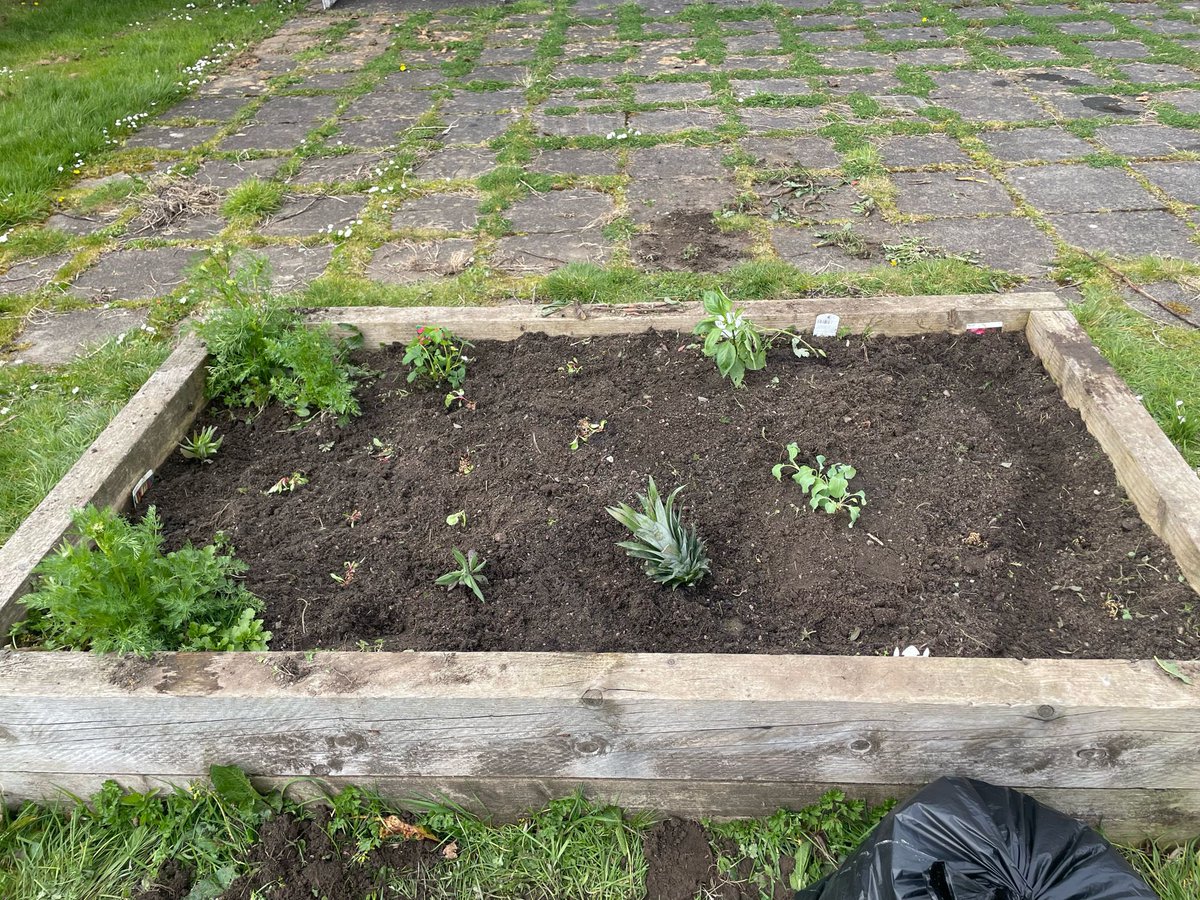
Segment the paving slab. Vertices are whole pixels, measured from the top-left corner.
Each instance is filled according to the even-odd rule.
[[[311,128],[333,115],[340,99],[334,96],[323,95],[319,96],[278,96],[267,99],[255,115],[253,120],[256,125],[288,125],[303,124]]]
[[[206,185],[220,191],[226,191],[250,179],[268,179],[273,177],[285,161],[280,158],[266,158],[250,160],[234,160],[214,159],[204,162],[190,178],[195,184]]]
[[[1180,65],[1168,64],[1131,63],[1116,67],[1125,75],[1128,80],[1136,84],[1156,85],[1169,84],[1182,84],[1200,81],[1200,73]]]
[[[1016,162],[1036,160],[1050,162],[1085,156],[1094,152],[1095,148],[1084,140],[1058,127],[1034,127],[980,134],[980,138],[987,146],[990,153],[1004,162]]]
[[[112,308],[101,310],[81,310],[41,316],[31,321],[17,339],[18,343],[29,344],[17,354],[21,363],[49,366],[63,365],[70,362],[89,347],[141,328],[146,322],[149,310]]]
[[[898,173],[891,176],[898,189],[897,205],[900,211],[907,214],[946,216],[961,216],[985,213],[1009,213],[1015,208],[1013,202],[1002,184],[984,171],[942,172]]]
[[[729,74],[737,72],[781,72],[791,67],[791,56],[781,55],[751,56],[729,55],[725,60],[721,67],[722,72]]]
[[[149,148],[166,151],[185,151],[190,150],[212,139],[219,130],[218,126],[199,125],[188,127],[176,127],[153,125],[144,127],[126,139],[125,146],[131,148]]]
[[[725,115],[721,110],[705,108],[690,108],[688,109],[667,109],[632,113],[629,117],[628,128],[645,135],[661,135],[696,129],[712,131],[725,121]]]
[[[445,126],[439,133],[440,140],[446,144],[471,145],[482,144],[503,134],[515,120],[511,116],[488,115],[476,115],[472,116],[443,117]]]
[[[490,261],[495,268],[516,274],[545,274],[572,263],[606,264],[611,258],[613,247],[596,232],[588,232],[588,237],[537,234],[502,238],[497,244]]]
[[[841,163],[841,159],[834,149],[832,140],[818,136],[799,136],[790,138],[748,138],[742,141],[742,148],[756,159],[759,165],[766,168],[800,167],[818,169],[837,168]]]
[[[302,291],[323,274],[332,259],[333,247],[327,244],[315,246],[276,245],[240,251],[234,258],[233,265],[236,271],[256,257],[266,257],[267,271],[272,289],[280,294]]]
[[[727,35],[722,38],[727,52],[732,53],[767,53],[781,49],[780,37],[772,32],[746,35]]]
[[[286,198],[279,210],[270,216],[266,223],[258,229],[261,234],[273,236],[303,236],[324,233],[332,233],[352,225],[360,216],[367,200],[361,196],[345,195],[341,196],[295,196]]]
[[[799,228],[785,226],[773,228],[770,233],[771,245],[782,260],[809,274],[833,274],[862,272],[883,264],[882,256],[876,251],[866,250],[867,255],[863,257],[852,255],[839,247],[825,242],[818,234],[828,229],[818,228]]]
[[[566,175],[599,176],[617,175],[620,170],[616,155],[600,151],[580,150],[545,150],[527,165],[531,171],[547,174]]]
[[[434,97],[427,92],[417,91],[398,92],[375,90],[357,97],[349,104],[343,114],[344,120],[358,117],[399,118],[409,119],[418,117],[433,107]]]
[[[1092,21],[1059,23],[1053,27],[1065,34],[1075,36],[1102,36],[1116,33],[1116,28],[1112,23],[1100,20]]]
[[[998,54],[1016,62],[1036,64],[1059,61],[1065,58],[1063,54],[1055,48],[1037,45],[1018,45],[997,49]]]
[[[496,157],[494,152],[485,148],[451,148],[437,152],[415,167],[414,175],[422,179],[473,179],[492,171],[496,165]]]
[[[95,264],[77,277],[70,287],[71,293],[96,302],[122,300],[146,300],[166,296],[185,284],[187,270],[208,256],[208,251],[172,247],[148,249],[124,249],[103,254]]]
[[[518,64],[525,65],[533,63],[534,49],[527,46],[513,45],[511,46],[497,46],[485,47],[478,57],[478,63],[485,66]]]
[[[1053,266],[1056,250],[1053,240],[1026,218],[1005,216],[968,219],[936,219],[905,227],[907,231],[950,253],[974,255],[983,265],[1004,271],[1027,276],[1043,275]]]
[[[480,218],[478,197],[459,194],[436,193],[405,201],[399,205],[392,218],[392,229],[432,229],[453,232],[467,231],[476,227]]]
[[[675,103],[686,103],[713,99],[711,88],[707,82],[666,82],[662,83],[641,83],[634,86],[636,102],[642,104]]]
[[[49,217],[44,224],[44,228],[60,231],[78,237],[85,237],[110,226],[115,222],[115,215],[109,214],[84,214],[79,212],[69,211],[54,214]]]
[[[1100,95],[1059,94],[1047,97],[1048,102],[1053,106],[1059,115],[1065,118],[1099,118],[1103,117],[1132,118],[1140,117],[1145,110],[1145,105],[1130,97],[1098,94]]]
[[[739,108],[737,114],[751,135],[767,134],[775,131],[814,130],[823,124],[824,110],[818,107],[774,108],[763,107],[759,108]]]
[[[1195,115],[1200,113],[1200,90],[1187,89],[1157,94],[1154,98],[1155,102],[1169,104],[1181,112]]]
[[[1109,126],[1098,129],[1095,136],[1104,146],[1117,153],[1132,157],[1152,157],[1169,155],[1179,152],[1200,152],[1200,131],[1163,125],[1132,125],[1128,126]]]
[[[837,95],[847,95],[853,93],[862,93],[870,95],[901,90],[903,86],[891,72],[877,72],[866,74],[847,74],[824,76],[820,79],[828,92]]]
[[[736,197],[738,192],[736,186],[730,182],[711,179],[697,179],[670,181],[635,179],[627,188],[627,199],[630,217],[638,224],[654,223],[673,213],[684,211],[711,213],[719,210]]]
[[[444,120],[449,120],[459,116],[485,114],[511,114],[525,107],[525,93],[519,90],[477,91],[458,91],[439,108],[439,113]]]
[[[510,84],[519,84],[528,76],[529,70],[526,66],[508,65],[477,65],[468,76],[464,76],[461,80],[465,82],[492,82]]]
[[[345,146],[367,148],[381,148],[395,146],[401,139],[401,134],[414,125],[416,120],[411,118],[368,118],[355,121],[344,121],[339,124],[339,131],[328,141]]]
[[[874,51],[852,50],[841,50],[821,54],[818,59],[822,66],[833,69],[856,69],[860,68],[883,69],[890,69],[893,65],[893,59],[887,54]]]
[[[799,34],[799,39],[808,44],[827,49],[857,47],[867,42],[867,36],[858,30],[839,30],[837,31],[811,32],[803,32]]]
[[[1191,232],[1182,221],[1165,211],[1150,210],[1050,215],[1049,220],[1064,241],[1092,252],[1106,252],[1125,257],[1148,255],[1164,256],[1190,260],[1200,259],[1200,247],[1189,240]]]
[[[806,78],[766,78],[749,80],[733,79],[731,84],[734,95],[739,99],[748,99],[761,95],[794,97],[809,96],[813,93]]]
[[[252,150],[267,151],[290,151],[304,141],[311,129],[305,124],[281,125],[259,125],[249,124],[234,134],[230,135],[220,142],[218,150],[232,152]]]
[[[59,269],[71,259],[72,253],[62,253],[13,263],[0,277],[0,295],[11,295],[31,293],[44,287],[51,283]]]
[[[1102,87],[1108,83],[1105,79],[1086,69],[1071,67],[1051,67],[1036,71],[1019,73],[1018,79],[1028,90],[1040,95],[1066,93],[1076,88],[1091,87]]]
[[[1122,169],[1114,167],[1096,168],[1085,165],[1054,165],[1019,168],[1009,171],[1009,177],[1014,187],[1031,203],[1043,212],[1052,213],[1090,212],[1109,210],[1141,210],[1161,208],[1163,204],[1144,189]]]
[[[366,276],[373,281],[390,284],[406,284],[457,275],[471,264],[474,258],[474,242],[466,239],[449,239],[447,240],[421,243],[409,242],[384,244],[376,251],[366,269]]]
[[[331,157],[310,157],[304,160],[296,174],[290,179],[290,183],[305,185],[325,183],[368,181],[378,178],[390,160],[389,155],[373,153],[350,153]]]
[[[1080,46],[1088,50],[1098,57],[1105,59],[1141,59],[1149,56],[1151,52],[1149,48],[1141,42],[1128,40],[1114,40],[1110,41],[1083,41]]]
[[[1135,170],[1144,176],[1152,183],[1174,199],[1190,205],[1200,205],[1200,162],[1148,162],[1135,165]]]
[[[969,60],[967,52],[959,48],[949,47],[931,47],[908,50],[896,51],[891,55],[895,65],[924,66],[954,66],[966,64]]]
[[[730,171],[722,164],[722,152],[714,149],[663,145],[651,148],[637,149],[630,152],[629,172],[635,179],[649,181],[659,180],[668,181],[683,179],[713,179],[726,177]]]
[[[604,136],[610,133],[619,133],[625,130],[625,114],[606,114],[584,113],[567,116],[551,116],[535,113],[532,117],[533,126],[541,134],[560,137]]]
[[[244,107],[249,103],[251,98],[234,95],[210,95],[190,97],[168,108],[163,117],[182,119],[189,118],[204,121],[225,122],[230,120]]]
[[[300,76],[303,80],[292,86],[299,89],[327,91],[339,91],[356,83],[362,76],[361,72],[355,71],[339,71],[333,72],[306,73]]]
[[[1033,37],[1034,32],[1024,26],[1018,25],[994,25],[978,29],[978,34],[996,41],[1005,41],[1017,38]]]
[[[123,237],[124,241],[147,239],[151,238],[164,240],[191,241],[203,240],[218,235],[227,225],[226,221],[215,213],[189,212],[174,217],[170,222],[152,224],[139,217],[130,222]]]
[[[945,135],[935,134],[934,135],[897,136],[881,140],[879,147],[885,165],[891,168],[905,168],[941,164],[970,165],[971,161],[955,140]]]
[[[615,206],[611,196],[600,192],[581,189],[573,189],[535,194],[515,204],[503,213],[504,217],[510,224],[510,231],[518,233],[540,234],[573,233],[602,228],[615,216]]]
[[[964,120],[977,123],[988,122],[1014,123],[1044,121],[1051,116],[1032,100],[1013,90],[1000,92],[998,88],[996,93],[966,93],[955,96],[944,96],[932,98],[934,103],[958,113]]]
[[[1160,323],[1177,327],[1200,328],[1200,288],[1167,281],[1141,285],[1140,288],[1150,297],[1126,287],[1122,289],[1126,304]]]

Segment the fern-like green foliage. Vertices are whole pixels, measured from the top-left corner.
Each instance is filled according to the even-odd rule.
[[[141,522],[132,523],[112,511],[89,506],[71,514],[79,542],[66,541],[35,569],[35,590],[21,599],[30,616],[13,629],[22,642],[35,641],[45,648],[140,653],[175,650],[265,650],[271,635],[256,616],[263,603],[236,580],[247,566],[232,556],[223,542],[198,548],[189,544],[176,551],[163,554],[160,522],[152,506]]]
[[[672,588],[697,584],[710,570],[710,564],[705,552],[704,543],[698,536],[694,526],[687,528],[682,524],[679,514],[674,508],[674,500],[683,488],[678,487],[670,493],[664,503],[660,497],[654,479],[649,477],[647,494],[638,496],[644,509],[640,512],[624,502],[605,511],[632,532],[635,540],[618,542],[617,546],[625,549],[630,557],[643,560],[647,575],[654,581]]]
[[[235,259],[227,252],[210,257],[192,275],[200,294],[219,304],[213,313],[193,327],[209,351],[207,389],[209,396],[231,407],[261,407],[275,399],[303,418],[322,412],[344,417],[360,413],[354,394],[355,380],[363,372],[348,362],[349,351],[362,344],[359,336],[339,339],[328,327],[305,328],[300,315],[267,288],[266,261],[260,257]]]

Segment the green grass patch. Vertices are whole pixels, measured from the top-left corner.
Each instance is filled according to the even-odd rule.
[[[222,207],[222,213],[229,219],[244,224],[253,224],[275,211],[281,206],[285,191],[284,184],[251,177],[231,190]]]
[[[293,1],[254,6],[198,0],[185,21],[177,4],[164,0],[131,0],[122,4],[118,19],[108,5],[82,0],[55,0],[36,7],[5,4],[0,15],[0,58],[18,74],[0,84],[0,231],[42,217],[51,206],[51,197],[85,169],[92,158],[109,147],[116,121],[164,108],[198,78],[197,61],[211,58],[215,46],[256,40],[286,19],[287,11],[303,5]]]

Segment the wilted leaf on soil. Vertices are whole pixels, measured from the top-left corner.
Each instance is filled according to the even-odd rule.
[[[390,815],[381,819],[380,826],[380,834],[381,838],[399,837],[404,840],[427,840],[436,842],[438,838],[428,830],[418,825],[413,825],[405,822],[395,815]]]

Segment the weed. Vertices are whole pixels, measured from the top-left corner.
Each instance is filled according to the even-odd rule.
[[[460,526],[465,527],[468,519],[467,513],[463,509],[448,515],[445,519],[446,525],[452,527]]]
[[[362,513],[360,509],[355,509],[350,512],[343,515],[343,518],[349,528],[353,529],[359,524],[362,518]]]
[[[330,573],[331,579],[339,585],[343,587],[348,586],[354,582],[359,568],[365,560],[361,559],[354,561],[344,561],[342,573]]]
[[[558,367],[557,371],[563,372],[569,376],[576,376],[582,373],[583,367],[579,362],[577,357],[572,357],[564,366]]]
[[[815,233],[817,247],[830,246],[835,246],[841,249],[853,257],[865,259],[870,257],[871,253],[870,245],[863,236],[856,232],[852,223],[845,223],[839,228],[820,231]]]
[[[742,386],[746,372],[760,370],[765,367],[767,346],[756,328],[745,315],[741,308],[735,309],[727,296],[717,291],[706,291],[703,295],[703,306],[708,315],[695,326],[694,333],[704,338],[703,351],[705,356],[714,358],[721,374],[731,380],[735,388]]]
[[[393,444],[382,441],[378,438],[372,438],[371,448],[371,455],[373,459],[386,462],[391,461],[395,454],[395,448]]]
[[[402,362],[411,368],[407,380],[410,384],[422,376],[435,386],[446,383],[457,390],[466,379],[468,358],[462,352],[472,344],[457,338],[448,330],[438,327],[423,327],[417,329],[416,334],[407,346]]]
[[[909,237],[895,244],[882,244],[884,255],[890,265],[902,267],[933,259],[946,259],[955,260],[970,265],[979,265],[978,253],[971,252],[955,254],[926,244],[919,237]]]
[[[232,189],[222,207],[223,214],[230,219],[251,223],[256,222],[280,207],[284,193],[284,186],[277,182],[266,181],[256,178],[251,178]]]
[[[820,454],[816,456],[816,468],[796,463],[799,453],[798,444],[792,443],[787,446],[788,462],[775,465],[772,471],[775,478],[781,481],[784,471],[794,469],[790,477],[801,486],[803,493],[810,496],[810,507],[832,515],[844,510],[848,512],[850,520],[849,527],[853,527],[867,503],[864,491],[849,493],[849,482],[857,474],[855,469],[847,464],[833,463],[826,467],[826,458]]]
[[[603,431],[606,425],[607,420],[603,419],[598,423],[593,423],[586,417],[578,420],[574,437],[569,446],[572,451],[578,451],[581,444],[587,444],[592,436]]]
[[[235,579],[246,570],[219,534],[214,544],[199,549],[187,544],[180,550],[164,554],[160,522],[152,506],[140,523],[131,523],[110,510],[91,506],[71,513],[77,543],[66,541],[37,567],[35,589],[21,599],[31,615],[13,629],[15,635],[49,649],[89,649],[98,652],[131,652],[146,654],[161,650],[265,650],[270,634],[254,616],[263,604]]]
[[[297,487],[308,484],[309,480],[303,473],[298,472],[294,472],[289,475],[283,476],[279,479],[270,487],[263,492],[266,495],[289,493],[294,492]]]
[[[609,514],[633,534],[635,540],[616,543],[631,557],[643,560],[646,573],[653,581],[673,588],[696,585],[710,570],[710,563],[705,551],[704,543],[698,536],[694,526],[685,529],[673,504],[682,487],[676,487],[663,502],[659,495],[654,479],[649,477],[647,494],[638,496],[642,506],[641,512],[624,503],[605,509]]]
[[[359,408],[353,394],[356,378],[363,373],[346,360],[350,350],[361,345],[361,335],[338,339],[329,328],[306,328],[299,314],[264,288],[267,261],[259,256],[235,268],[231,253],[227,250],[208,259],[196,270],[195,279],[200,293],[224,302],[211,317],[194,325],[209,352],[207,393],[231,407],[262,407],[273,398],[302,418],[328,412],[341,417],[358,414]]]
[[[434,582],[440,586],[445,586],[448,590],[452,590],[456,587],[463,586],[471,590],[481,602],[485,599],[480,585],[487,585],[488,579],[481,573],[487,561],[479,556],[475,550],[469,550],[466,556],[456,548],[452,548],[452,552],[458,567],[438,577]]]
[[[180,444],[180,454],[185,458],[207,464],[216,456],[223,442],[223,437],[216,437],[216,426],[208,426],[200,430],[194,432]]]
[[[476,402],[468,399],[464,391],[460,389],[447,393],[444,399],[444,405],[447,410],[457,404],[457,408],[461,409],[465,408],[469,411],[474,411],[477,407]]]

